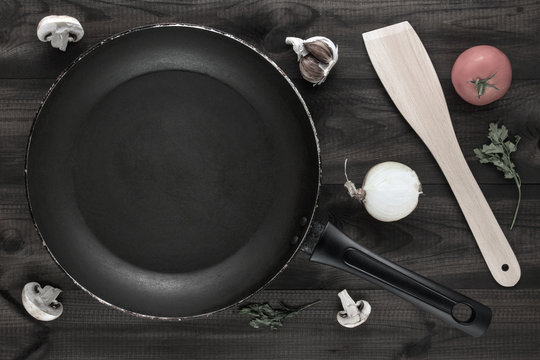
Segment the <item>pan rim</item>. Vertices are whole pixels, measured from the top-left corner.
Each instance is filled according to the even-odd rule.
[[[266,288],[276,277],[284,271],[300,249],[310,230],[317,206],[321,184],[322,172],[320,146],[315,125],[310,112],[305,101],[292,81],[277,64],[259,49],[234,35],[208,26],[186,23],[158,23],[135,27],[112,35],[97,43],[86,50],[68,65],[53,82],[42,99],[33,119],[26,146],[24,170],[26,199],[33,225],[46,250],[57,265],[79,288],[101,303],[122,312],[141,318],[176,321],[204,318],[239,305]],[[312,210],[302,235],[297,243],[296,247],[282,267],[261,286],[247,296],[227,306],[201,314],[175,317],[150,315],[126,309],[105,300],[96,295],[79,283],[58,261],[46,243],[45,239],[39,228],[34,215],[30,198],[28,168],[30,149],[35,128],[42,110],[49,97],[68,72],[84,58],[105,44],[132,33],[161,27],[176,27],[196,29],[211,32],[228,38],[235,41],[248,48],[264,59],[277,70],[293,90],[303,107],[311,126],[317,153],[317,164],[318,168],[317,185]]]

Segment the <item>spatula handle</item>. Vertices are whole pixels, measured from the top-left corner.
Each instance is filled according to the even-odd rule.
[[[454,194],[472,232],[477,242],[479,248],[493,277],[499,284],[509,287],[513,286],[519,281],[521,273],[520,266],[516,257],[494,215],[478,184],[471,172],[461,152],[455,136],[446,137],[445,146],[448,151],[431,151],[439,164]]]

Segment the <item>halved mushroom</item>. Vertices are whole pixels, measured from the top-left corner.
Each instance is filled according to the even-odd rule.
[[[61,303],[56,300],[57,296],[63,291],[48,285],[42,288],[37,282],[30,282],[25,285],[22,292],[22,301],[23,305],[29,314],[35,318],[42,321],[50,321],[59,317],[63,311],[63,307]]]
[[[371,312],[371,308],[370,304],[366,301],[362,300],[355,302],[348,293],[346,289],[337,294],[341,301],[344,310],[338,312],[337,317],[337,321],[343,326],[349,328],[353,328],[360,325],[365,322],[368,318]]]
[[[37,27],[37,35],[39,39],[44,42],[50,41],[53,47],[65,51],[69,42],[78,42],[84,35],[84,31],[79,21],[73,17],[62,15],[63,16],[53,15],[42,18]]]

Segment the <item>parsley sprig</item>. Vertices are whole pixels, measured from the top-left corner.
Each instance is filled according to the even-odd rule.
[[[319,302],[319,299],[317,301],[294,308],[288,306],[281,302],[282,308],[274,308],[267,303],[258,303],[250,304],[240,308],[240,313],[252,316],[252,319],[249,324],[254,328],[259,328],[262,326],[268,326],[272,330],[276,330],[283,326],[283,320],[293,316]]]
[[[515,168],[515,164],[512,162],[510,157],[513,152],[517,151],[517,146],[520,140],[519,136],[514,136],[514,142],[508,140],[508,129],[502,124],[500,128],[494,123],[490,123],[488,138],[492,142],[488,145],[484,144],[481,149],[479,148],[474,149],[474,152],[481,163],[491,163],[500,171],[504,173],[504,178],[509,179],[513,179],[516,184],[518,191],[518,201],[510,229],[513,229],[518,213],[521,200],[521,179]]]

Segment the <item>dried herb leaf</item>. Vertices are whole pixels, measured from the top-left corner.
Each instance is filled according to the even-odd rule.
[[[281,302],[282,308],[277,308],[275,309],[267,303],[256,303],[247,305],[239,309],[240,314],[252,316],[252,319],[249,323],[252,327],[257,329],[264,326],[268,327],[272,330],[276,330],[283,326],[283,320],[293,316],[319,302],[319,299],[317,301],[294,308],[288,306]]]
[[[511,161],[510,154],[517,151],[517,146],[521,138],[518,136],[514,136],[514,142],[507,140],[508,136],[508,129],[502,124],[500,128],[494,123],[490,123],[488,138],[492,142],[488,145],[484,144],[481,149],[477,148],[473,150],[475,154],[481,163],[491,163],[500,171],[504,173],[504,178],[509,179],[514,179],[518,190],[518,201],[510,229],[513,229],[519,209],[521,198],[521,179],[515,168],[515,164]]]

